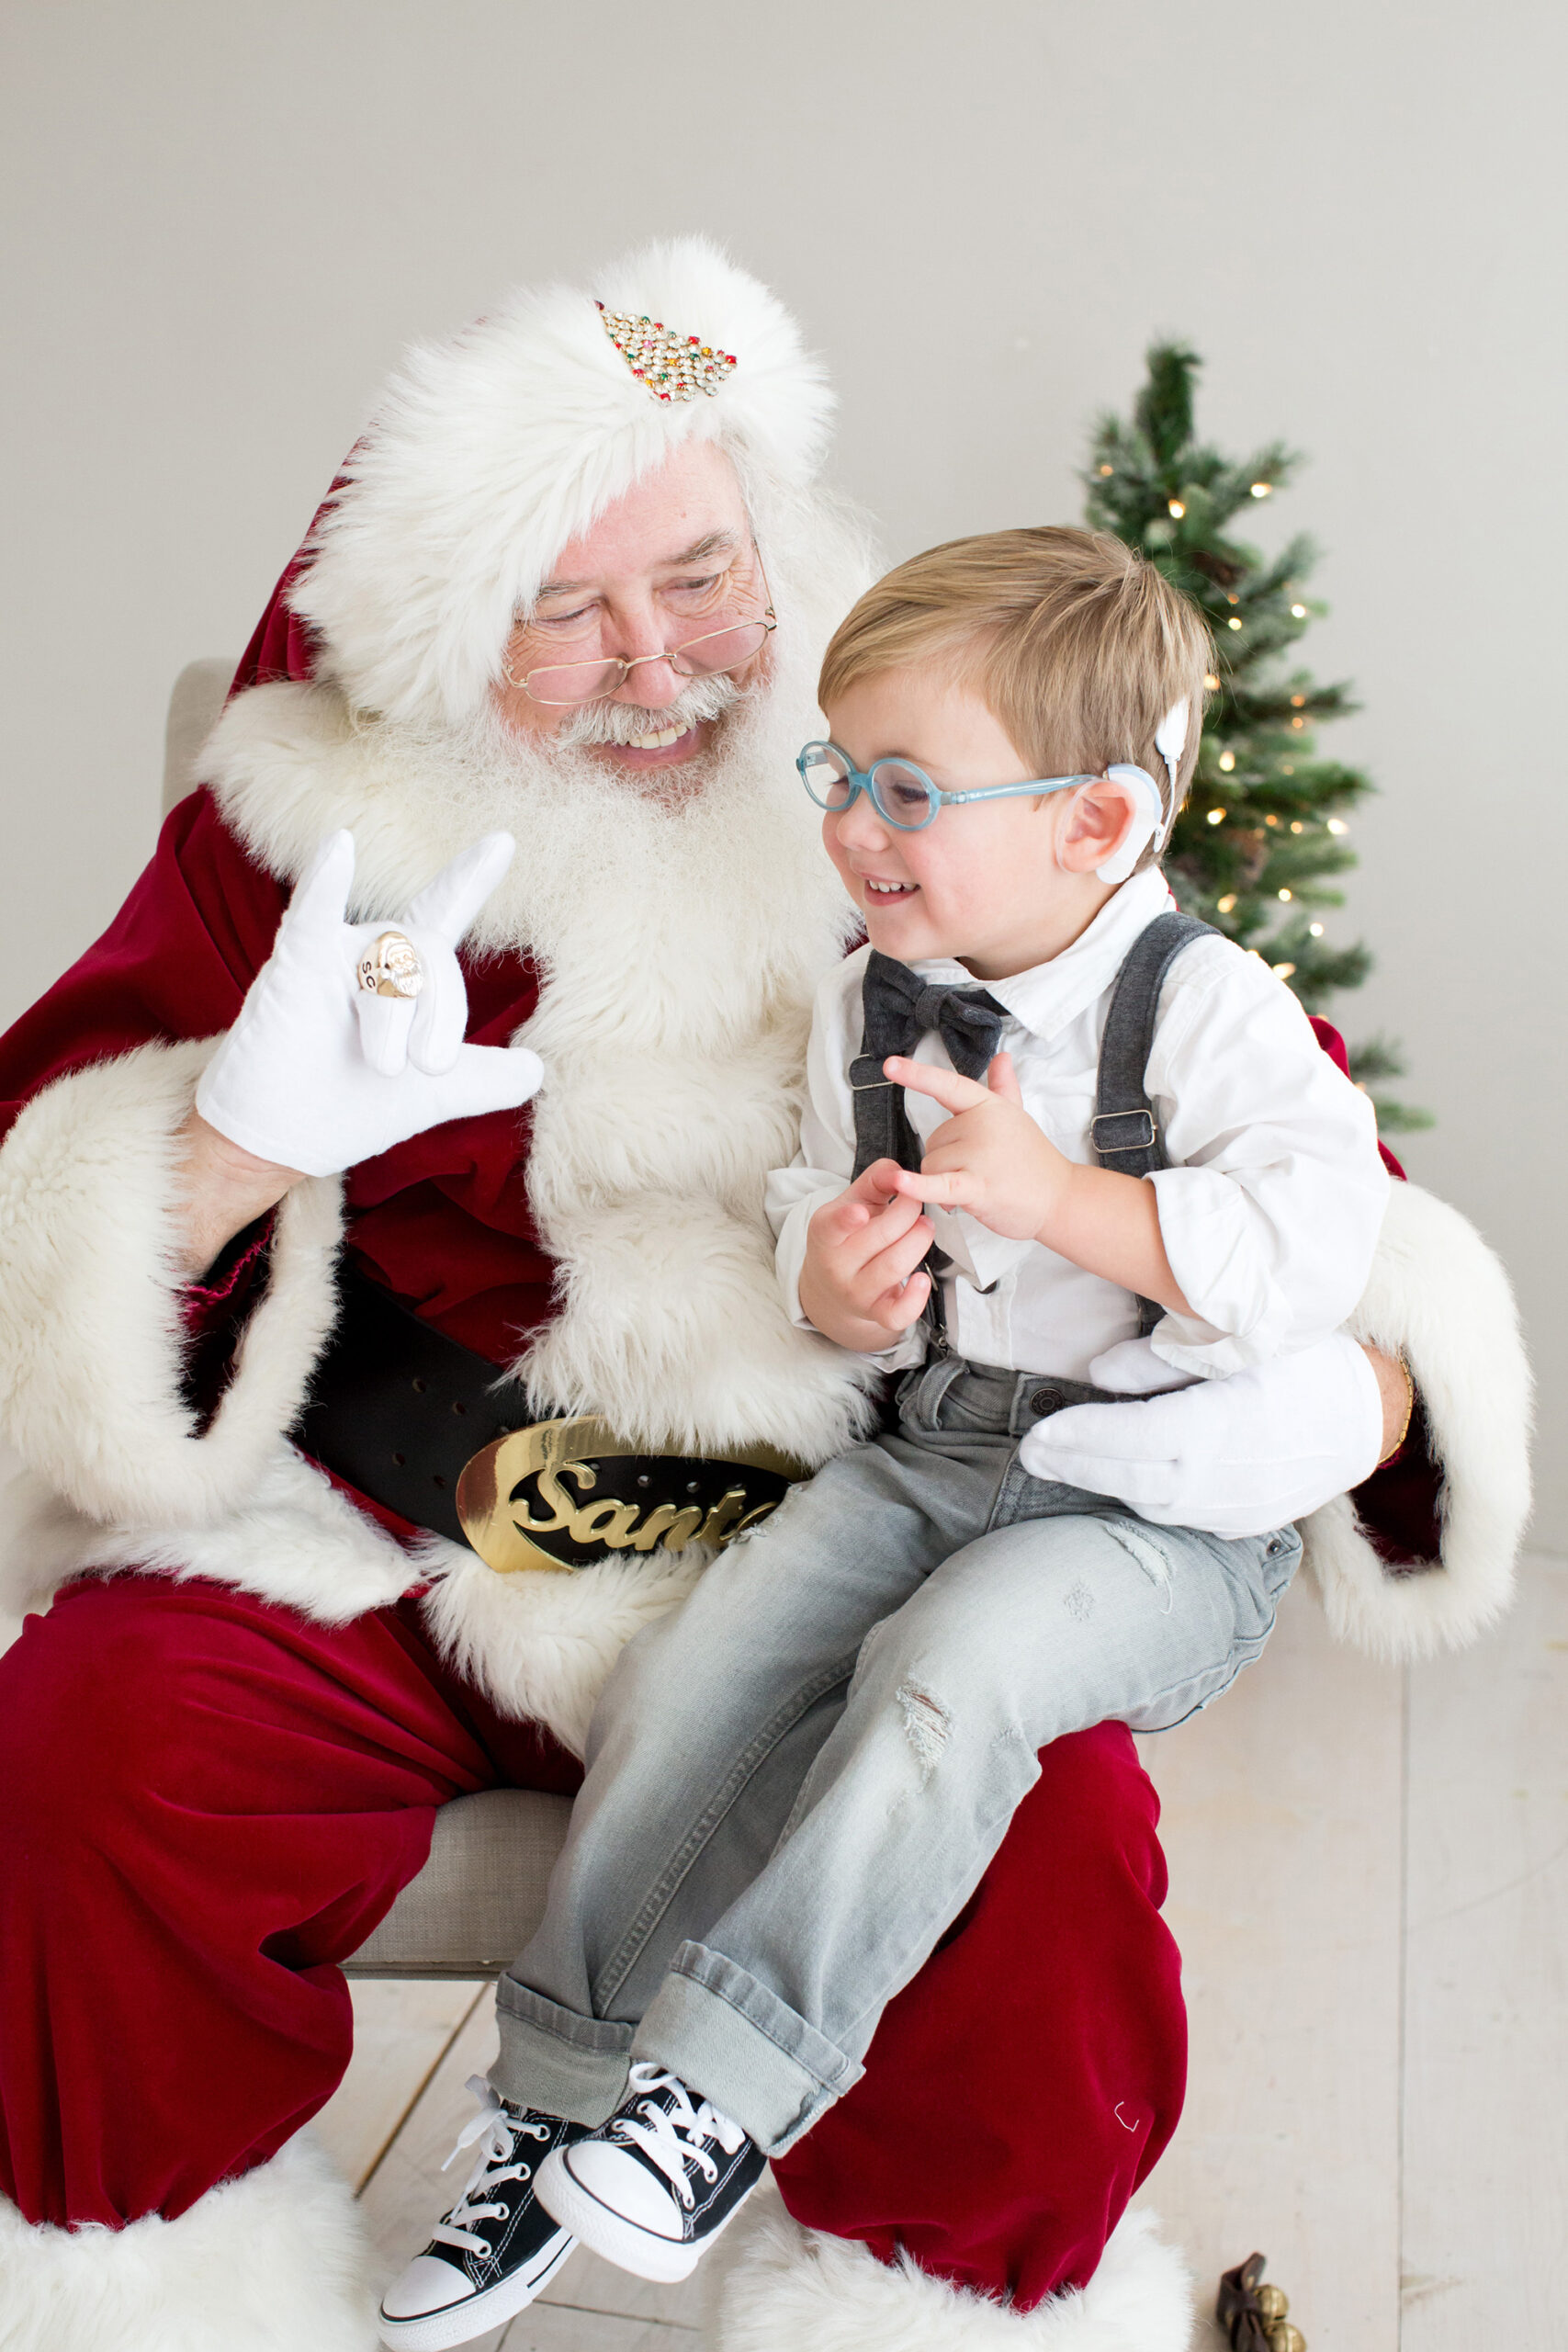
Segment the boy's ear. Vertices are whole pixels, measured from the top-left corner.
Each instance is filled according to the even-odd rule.
[[[1111,861],[1126,838],[1131,828],[1143,815],[1139,796],[1133,786],[1117,779],[1099,778],[1078,788],[1070,797],[1057,842],[1058,859],[1065,871],[1086,874]]]

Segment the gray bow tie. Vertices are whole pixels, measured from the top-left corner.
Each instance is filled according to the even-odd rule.
[[[904,1109],[902,1091],[887,1082],[882,1065],[889,1055],[909,1056],[925,1035],[938,1033],[955,1069],[970,1079],[981,1080],[998,1050],[1006,1011],[984,988],[927,982],[904,965],[873,950],[863,982],[863,1036],[861,1055],[851,1064],[850,1078],[857,1096],[856,1177],[877,1158],[891,1157],[907,1168],[918,1170],[922,1154]]]
[[[869,961],[862,992],[866,1035],[863,1051],[884,1058],[889,1055],[909,1055],[925,1034],[939,1034],[955,1069],[973,1080],[981,1080],[997,1051],[1007,1012],[984,988],[927,982],[906,966],[874,950]]]

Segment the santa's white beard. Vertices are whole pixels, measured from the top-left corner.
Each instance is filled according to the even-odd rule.
[[[818,820],[795,773],[795,732],[770,688],[739,691],[728,680],[697,681],[661,712],[618,707],[634,733],[709,720],[711,736],[705,751],[671,767],[630,770],[593,745],[513,732],[489,707],[460,732],[426,737],[389,725],[368,730],[377,767],[406,777],[432,838],[457,842],[491,829],[512,831],[519,843],[514,864],[469,934],[472,949],[527,946],[547,983],[571,974],[604,1022],[653,1042],[704,1051],[752,1024],[766,1006],[793,996],[838,953],[855,919],[820,844]]]

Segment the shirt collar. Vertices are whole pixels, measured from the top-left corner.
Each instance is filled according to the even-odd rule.
[[[1110,987],[1137,935],[1175,903],[1161,870],[1152,866],[1119,888],[1083,933],[1055,957],[1016,975],[982,984],[1015,1021],[1043,1041],[1050,1044]],[[976,985],[975,976],[952,958],[920,960],[910,967],[924,978],[941,984]]]

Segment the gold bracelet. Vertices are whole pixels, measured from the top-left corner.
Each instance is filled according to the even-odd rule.
[[[1381,1468],[1393,1459],[1404,1446],[1413,1417],[1416,1400],[1415,1384],[1407,1362],[1401,1356],[1396,1359],[1404,1380],[1406,1396],[1404,1415],[1398,1435],[1393,1443],[1380,1458],[1376,1467]]]

